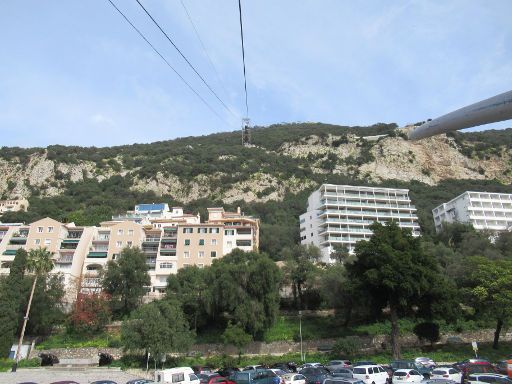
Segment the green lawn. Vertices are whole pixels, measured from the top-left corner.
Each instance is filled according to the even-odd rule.
[[[26,360],[21,360],[18,365],[19,368],[36,367],[40,365],[39,359],[35,358],[34,359]],[[11,370],[13,364],[13,360],[7,359],[0,359],[0,372],[7,372]]]
[[[41,350],[45,349],[64,348],[70,348],[93,347],[99,348],[114,347],[119,347],[120,343],[119,336],[115,334],[103,333],[103,334],[87,337],[82,336],[84,335],[72,335],[64,332],[52,335],[42,342],[36,345],[36,349]]]

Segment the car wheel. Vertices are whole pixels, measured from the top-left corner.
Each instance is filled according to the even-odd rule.
[[[430,380],[430,374],[425,374],[423,375],[424,379],[428,380],[429,378]]]

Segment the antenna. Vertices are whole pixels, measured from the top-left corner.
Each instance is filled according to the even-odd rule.
[[[246,147],[247,147],[251,146],[250,127],[250,119],[248,118],[243,118],[242,121],[242,145]]]

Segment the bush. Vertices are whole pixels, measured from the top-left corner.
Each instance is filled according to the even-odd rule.
[[[337,340],[333,347],[333,352],[337,355],[342,355],[348,357],[353,357],[358,353],[361,348],[361,343],[359,338],[354,336],[349,336]]]
[[[440,339],[439,325],[435,323],[431,322],[424,322],[416,325],[413,330],[414,334],[422,341],[428,341],[432,344],[436,342]]]

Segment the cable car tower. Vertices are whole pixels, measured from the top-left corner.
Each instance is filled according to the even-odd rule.
[[[245,147],[249,147],[251,146],[250,127],[250,119],[248,118],[243,118],[242,121],[242,145]]]

